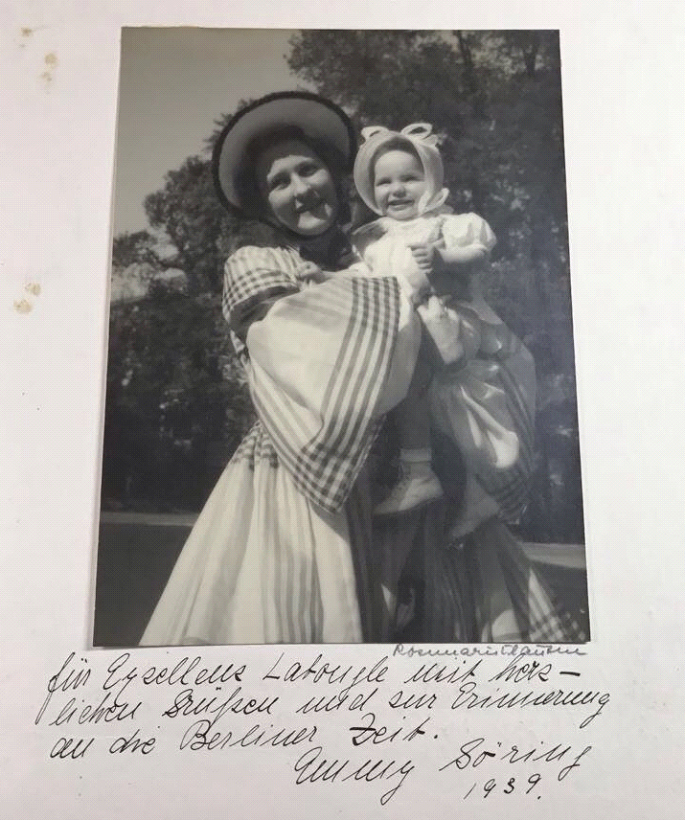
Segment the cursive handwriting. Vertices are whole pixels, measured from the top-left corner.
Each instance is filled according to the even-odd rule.
[[[239,661],[239,646],[228,659],[217,655],[218,649],[184,655],[170,663],[146,663],[145,650],[104,655],[70,653],[48,678],[34,722],[47,732],[46,754],[59,765],[80,766],[84,758],[102,756],[113,761],[134,757],[148,767],[170,749],[187,760],[210,754],[214,767],[247,749],[251,766],[268,754],[280,761],[298,788],[361,790],[386,806],[401,789],[423,777],[433,787],[436,776],[458,799],[471,801],[510,795],[529,801],[541,800],[553,787],[557,792],[577,768],[593,765],[598,754],[594,725],[611,703],[610,692],[587,683],[588,667],[579,648],[538,645],[426,647],[398,644],[390,653],[370,656],[363,650],[364,663],[339,663],[335,650],[308,651],[301,647],[266,650],[248,665]],[[550,710],[556,711],[559,721],[548,721]],[[559,722],[563,731],[550,727]]]
[[[120,696],[135,680],[147,686],[159,686],[163,684],[171,687],[181,685],[185,687],[205,686],[214,686],[234,681],[240,683],[246,672],[246,665],[218,664],[213,668],[201,666],[203,662],[200,656],[191,659],[187,656],[181,659],[173,668],[152,666],[140,669],[137,665],[131,663],[131,655],[126,651],[107,667],[108,675],[101,687],[106,691],[118,688],[117,692]]]
[[[546,765],[555,764],[572,758],[570,762],[559,768],[556,772],[556,777],[559,782],[563,781],[571,771],[579,767],[581,759],[592,750],[592,746],[587,746],[581,751],[576,753],[571,745],[557,744],[548,749],[543,749],[544,742],[530,750],[520,751],[517,746],[513,745],[503,750],[501,741],[487,743],[483,736],[469,740],[460,746],[458,755],[437,769],[441,772],[451,768],[455,768],[462,771],[468,768],[476,768],[493,761],[504,761],[509,764],[526,763],[533,763]]]
[[[53,695],[59,691],[64,692],[72,691],[84,686],[88,683],[91,673],[89,668],[87,659],[82,659],[80,668],[72,668],[72,662],[75,656],[73,651],[66,659],[57,673],[50,677],[47,686],[47,695],[37,714],[34,724],[38,725],[43,717],[46,710],[52,699]]]
[[[568,690],[556,688],[541,692],[532,691],[522,692],[517,690],[500,693],[499,686],[495,693],[482,691],[476,682],[470,681],[461,686],[451,705],[451,709],[506,709],[532,707],[579,707],[592,706],[594,710],[581,721],[579,728],[585,728],[600,715],[610,700],[610,693],[590,690]]]
[[[215,732],[210,736],[209,732],[212,728],[212,722],[205,719],[193,723],[184,734],[179,747],[181,750],[188,749],[192,751],[204,750],[209,751],[238,747],[242,748],[253,747],[288,747],[307,742],[311,743],[316,735],[318,730],[316,726],[294,729],[274,728],[273,723],[265,728],[258,723],[245,730],[229,730],[222,732]]]
[[[171,706],[162,713],[164,717],[175,718],[181,715],[185,717],[206,714],[212,715],[210,727],[214,726],[224,714],[229,713],[247,715],[258,713],[264,713],[271,715],[272,709],[279,700],[279,696],[268,696],[261,699],[253,698],[246,698],[241,696],[242,689],[239,685],[226,699],[218,696],[206,697],[197,697],[193,689],[185,689],[176,696]]]
[[[132,705],[127,701],[119,701],[108,692],[102,697],[97,705],[86,703],[79,707],[75,698],[71,698],[60,710],[56,717],[50,722],[49,726],[60,726],[69,724],[72,720],[80,725],[85,724],[119,722],[125,720],[134,720],[142,702],[138,701]]]
[[[279,658],[261,679],[268,680],[283,681],[289,683],[299,683],[307,681],[317,684],[321,682],[330,685],[346,684],[340,690],[341,695],[348,694],[354,687],[364,684],[383,683],[388,672],[386,655],[369,668],[365,666],[357,667],[350,665],[331,664],[323,660],[323,655],[319,654],[311,663],[304,663],[297,661],[291,664],[284,670],[282,662],[285,653],[281,653]]]
[[[386,805],[402,786],[406,778],[415,768],[412,761],[408,760],[401,764],[393,760],[387,761],[383,759],[367,759],[359,764],[348,759],[336,759],[329,760],[323,757],[324,752],[323,747],[318,746],[303,753],[294,765],[294,771],[297,772],[296,784],[313,783],[319,781],[332,783],[338,780],[345,782],[352,779],[368,783],[399,778],[399,782],[391,789],[383,793],[380,798],[381,805]]]
[[[398,740],[409,742],[420,736],[426,736],[426,727],[431,717],[426,718],[416,726],[410,730],[405,726],[400,726],[390,731],[386,726],[378,724],[375,713],[370,712],[361,717],[365,725],[349,727],[349,730],[352,734],[352,744],[356,747],[368,742],[374,745],[391,742]]]
[[[521,656],[542,656],[565,655],[585,656],[587,653],[577,646],[565,646],[538,644],[503,644],[499,646],[487,645],[468,645],[449,648],[418,647],[411,645],[397,644],[393,650],[393,657],[399,656],[408,658],[421,657],[472,657],[476,656],[493,657],[514,655]]]

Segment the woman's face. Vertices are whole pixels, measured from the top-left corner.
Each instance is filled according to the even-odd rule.
[[[302,236],[318,236],[334,225],[339,207],[339,201],[334,181],[328,168],[309,146],[298,140],[294,139],[279,143],[267,149],[258,160],[256,171],[259,188],[272,214],[281,225]]]

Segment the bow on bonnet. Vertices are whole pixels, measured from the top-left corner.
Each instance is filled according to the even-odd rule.
[[[388,129],[383,126],[370,126],[362,129],[361,134],[364,141],[360,148],[355,161],[354,172],[354,181],[360,195],[369,208],[377,213],[381,212],[375,201],[373,164],[378,153],[384,144],[397,139],[408,142],[419,158],[422,165],[428,189],[418,202],[418,211],[421,216],[442,207],[449,193],[448,189],[443,187],[444,171],[442,160],[438,149],[439,137],[433,133],[431,124],[425,123],[414,123],[405,127],[399,132]]]
[[[363,128],[361,132],[362,138],[366,141],[379,134],[397,136],[398,133],[413,142],[418,141],[423,144],[437,147],[439,140],[437,135],[432,133],[432,126],[427,123],[415,123],[407,126],[399,132],[392,131],[383,126],[371,126]]]

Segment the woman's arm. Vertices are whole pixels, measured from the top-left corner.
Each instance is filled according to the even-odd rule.
[[[259,416],[297,490],[330,513],[339,511],[364,463],[382,417],[406,396],[421,341],[421,324],[407,300],[401,299],[398,282],[391,277],[381,278],[334,276],[328,281],[276,300],[262,321],[252,323],[246,341],[251,365],[248,373],[251,395]]]
[[[277,251],[272,249],[247,246],[235,252],[226,262],[224,273],[223,313],[231,329],[243,343],[250,327],[253,323],[264,318],[275,303],[283,297],[300,291],[297,283],[285,271],[282,260],[277,259]]]

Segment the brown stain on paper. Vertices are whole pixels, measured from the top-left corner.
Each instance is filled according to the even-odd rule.
[[[21,314],[25,314],[29,313],[32,309],[32,304],[26,299],[22,299],[14,302],[14,308],[17,312]]]
[[[50,52],[45,54],[43,61],[45,69],[40,75],[40,79],[45,83],[47,88],[51,84],[54,78],[53,73],[58,65],[58,59],[55,52]],[[24,26],[19,29],[21,36],[20,48],[24,49],[29,41],[37,31],[45,27],[36,27]]]
[[[44,59],[44,63],[47,68],[41,75],[41,79],[43,79],[48,86],[53,81],[53,70],[58,66],[58,60],[55,52],[51,52],[46,54]]]
[[[26,298],[14,301],[14,308],[17,313],[23,314],[27,314],[31,312],[33,308],[33,303]],[[34,296],[39,296],[41,292],[41,287],[39,283],[30,282],[25,287],[26,294],[27,293]]]
[[[22,27],[20,30],[20,35],[21,33],[22,40],[19,45],[20,48],[23,49],[26,47],[26,41],[33,35],[35,30],[31,27]]]
[[[34,34],[42,29],[47,28],[44,26],[39,26],[35,27],[29,26],[23,26],[19,29],[22,40],[19,44],[19,47],[23,49],[26,47],[28,41]]]

